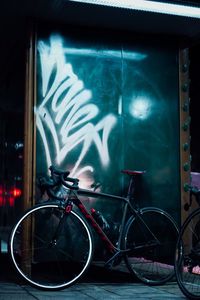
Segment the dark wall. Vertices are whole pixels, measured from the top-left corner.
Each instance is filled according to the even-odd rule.
[[[21,21],[15,22],[13,17],[12,21],[4,23],[2,19],[1,22],[0,61],[0,140],[0,238],[7,240],[5,230],[9,232],[9,228],[21,212],[22,202],[22,197],[14,197],[13,194],[14,188],[19,189],[22,193],[23,155],[24,121],[24,105],[25,83],[25,65],[26,61],[25,57],[26,45],[26,28]]]

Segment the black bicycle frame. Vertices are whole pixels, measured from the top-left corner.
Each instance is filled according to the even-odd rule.
[[[119,253],[126,253],[134,250],[132,249],[121,249],[122,241],[122,236],[124,231],[127,214],[128,207],[133,215],[138,218],[143,225],[149,232],[153,238],[156,242],[157,245],[159,242],[148,226],[140,215],[140,212],[132,206],[131,201],[135,199],[133,198],[134,190],[134,178],[131,176],[128,190],[127,197],[122,197],[114,195],[83,189],[79,188],[78,190],[70,189],[68,196],[68,201],[69,205],[66,206],[66,212],[70,212],[72,208],[72,203],[74,203],[78,208],[94,229],[104,243],[107,249],[112,253],[116,252]],[[96,198],[100,197],[110,199],[114,199],[125,202],[124,206],[120,228],[118,240],[118,246],[116,247],[108,237],[104,231],[95,220],[92,215],[87,209],[83,203],[79,198],[78,195],[82,196],[86,196]],[[151,246],[149,243],[147,247]],[[155,246],[155,243],[151,244]],[[136,250],[137,247],[133,248]]]
[[[112,253],[118,251],[124,251],[122,250],[121,249],[121,245],[122,235],[124,228],[127,214],[127,210],[128,206],[130,207],[131,211],[135,214],[136,214],[135,210],[130,203],[130,200],[128,196],[127,198],[108,194],[98,192],[94,192],[89,190],[81,189],[76,190],[78,191],[71,190],[69,196],[68,200],[73,203],[78,207],[80,211],[88,221],[94,229],[104,243],[107,249]],[[103,230],[95,220],[91,214],[87,209],[83,203],[79,198],[79,195],[84,196],[86,196],[96,198],[103,197],[109,199],[115,199],[121,201],[123,201],[125,204],[123,211],[122,219],[120,227],[120,233],[118,239],[118,247],[114,246],[114,245]]]

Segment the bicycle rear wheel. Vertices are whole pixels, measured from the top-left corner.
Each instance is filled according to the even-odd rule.
[[[126,225],[123,238],[124,240],[124,249],[130,249],[125,256],[125,261],[130,272],[144,283],[151,285],[157,285],[165,283],[174,276],[174,256],[177,238],[178,238],[178,229],[176,224],[169,214],[157,208],[145,208],[140,210],[137,216],[131,216]]]
[[[180,233],[177,243],[176,252],[175,269],[177,281],[179,286],[181,290],[185,296],[191,299],[200,299],[200,209],[195,211],[187,218],[182,227]]]
[[[26,212],[19,220],[14,227],[10,237],[9,248],[12,260],[16,269],[22,277],[34,286],[43,289],[48,289],[55,290],[64,288],[73,284],[85,273],[89,266],[93,255],[93,239],[91,231],[86,222],[78,213],[73,211],[66,213],[64,208],[56,204],[48,203],[50,204],[37,205]]]

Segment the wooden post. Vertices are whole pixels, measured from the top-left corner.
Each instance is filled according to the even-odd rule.
[[[34,113],[36,89],[36,68],[35,64],[36,58],[36,37],[35,26],[31,23],[28,39],[26,58],[26,74],[25,83],[26,81],[25,90],[25,107],[24,130],[24,166],[23,175],[24,179],[23,194],[23,206],[24,210],[30,207],[34,204],[35,186],[34,182],[35,174],[35,118]],[[32,224],[26,224],[23,229],[22,244],[23,249],[31,249],[31,245],[32,241],[30,239]],[[31,272],[31,264],[30,257],[31,257],[30,253],[23,253],[22,262],[22,267]]]

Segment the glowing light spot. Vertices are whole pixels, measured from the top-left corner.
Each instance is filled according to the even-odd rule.
[[[140,97],[138,97],[131,102],[130,107],[130,112],[131,114],[134,118],[143,120],[148,118],[150,116],[151,112],[152,103],[150,99],[148,97],[142,96]]]

